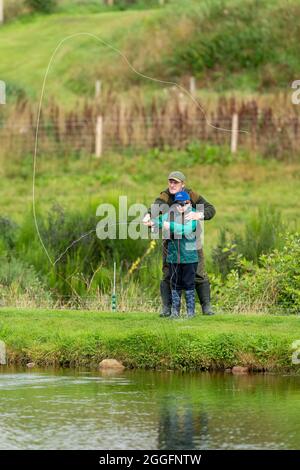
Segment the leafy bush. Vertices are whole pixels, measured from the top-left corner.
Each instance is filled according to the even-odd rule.
[[[229,272],[237,267],[237,261],[239,257],[237,249],[237,245],[228,237],[228,230],[223,227],[220,231],[218,244],[212,251],[212,261],[214,272],[221,275],[222,279],[225,279]]]
[[[119,268],[126,273],[133,262],[144,253],[148,245],[148,240],[116,239],[99,239],[96,235],[96,226],[100,219],[96,215],[96,207],[89,207],[84,211],[66,211],[61,207],[55,204],[46,216],[37,213],[39,229],[42,239],[52,262],[56,261],[55,265],[51,266],[38,238],[31,213],[23,222],[20,231],[17,242],[18,255],[48,279],[49,287],[53,289],[60,295],[70,296],[76,294],[81,296],[88,292],[92,293],[99,288],[102,293],[111,292],[113,261],[117,262]],[[116,208],[118,214],[118,202],[113,199],[109,200]],[[119,229],[118,222],[112,221],[112,225],[116,225],[116,233]]]
[[[33,267],[14,257],[0,256],[0,301],[9,304],[25,304],[32,303],[36,306],[41,304],[49,303],[51,299],[50,293],[46,291],[45,284],[41,281]]]
[[[219,306],[227,311],[239,312],[243,311],[262,312],[266,311],[275,312],[300,313],[300,233],[288,234],[284,237],[284,246],[280,249],[276,249],[271,253],[259,256],[259,266],[247,261],[244,258],[237,261],[237,269],[232,269],[223,283],[219,276],[212,276],[213,291],[218,300]]]
[[[221,66],[232,72],[240,69],[255,68],[273,59],[274,44],[278,44],[272,34],[272,30],[265,20],[264,16],[260,17],[257,13],[257,1],[247,0],[243,8],[238,8],[234,1],[225,5],[223,2],[215,1],[210,2],[206,14],[199,8],[195,12],[194,19],[195,31],[190,41],[175,45],[174,54],[170,58],[170,64],[176,67],[180,65],[187,71],[198,74],[207,69],[214,69]],[[266,2],[262,2],[261,9],[266,8]]]
[[[27,5],[34,11],[36,12],[47,13],[47,14],[52,13],[55,9],[57,4],[57,0],[26,0]]]
[[[288,234],[285,238],[285,246],[280,250],[276,249],[274,252],[268,255],[263,255],[261,259],[264,269],[268,272],[273,272],[276,280],[277,294],[277,304],[284,308],[296,313],[300,313],[300,236],[299,232],[294,234]]]
[[[238,269],[238,263],[241,258],[260,264],[260,256],[269,252],[276,248],[280,248],[282,244],[282,238],[281,234],[285,232],[285,225],[281,218],[281,214],[273,207],[267,206],[265,207],[260,207],[257,212],[250,215],[246,224],[244,234],[230,234],[227,229],[222,229],[219,236],[219,241],[217,247],[213,250],[212,255],[213,264],[215,272],[219,274],[224,278],[233,269]]]
[[[184,149],[180,150],[172,148],[166,145],[161,149],[157,147],[149,150],[147,154],[147,158],[155,159],[162,162],[169,158],[170,153],[172,153],[172,164],[180,166],[184,160],[186,167],[191,167],[196,164],[213,165],[219,165],[226,166],[233,162],[233,157],[227,146],[205,143],[195,140],[187,144]],[[237,157],[241,159],[245,158],[244,154],[241,151]]]
[[[155,7],[159,6],[158,5],[158,0],[115,0],[115,5],[121,10],[125,10],[133,7],[139,9],[145,9]]]
[[[2,247],[8,249],[6,250],[11,250],[15,247],[16,233],[17,225],[12,221],[6,217],[0,216],[0,237],[1,245]]]
[[[200,2],[193,0],[175,1],[168,8],[171,16],[175,11],[178,16],[184,17],[188,25],[184,36],[179,36],[173,33],[171,51],[168,50],[163,59],[165,76],[178,77],[191,74],[201,80],[203,86],[219,90],[248,87],[259,90],[276,86],[283,86],[284,81],[292,81],[296,70],[295,53],[299,35],[299,24],[292,19],[298,17],[300,9],[299,2],[292,0],[287,8],[278,0],[271,1],[265,0],[246,0],[242,2],[238,0],[213,0]],[[283,48],[288,50],[287,58],[283,61]],[[284,32],[287,23],[290,33],[288,38]],[[156,68],[157,73],[162,67],[160,63],[160,68]]]

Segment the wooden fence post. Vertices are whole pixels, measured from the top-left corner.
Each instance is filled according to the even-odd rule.
[[[95,150],[95,155],[98,159],[99,158],[102,156],[103,146],[103,115],[102,117],[101,115],[97,117],[96,127],[96,131]]]
[[[102,86],[102,84],[100,80],[96,80],[95,85],[95,99],[100,98],[101,94]]]
[[[232,123],[231,142],[231,152],[232,154],[236,153],[237,149],[238,141],[238,114],[236,113],[234,113],[232,117]]]
[[[190,79],[190,94],[193,96],[195,96],[196,92],[196,82],[195,77],[191,76]]]
[[[2,341],[0,341],[0,365],[6,365],[6,346],[4,342]]]
[[[0,25],[4,23],[4,0],[0,0]]]
[[[6,85],[4,81],[0,80],[0,105],[5,105],[6,103]]]

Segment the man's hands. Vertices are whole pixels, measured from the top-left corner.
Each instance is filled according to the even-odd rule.
[[[191,211],[184,217],[186,221],[197,220],[195,221],[204,220],[204,213],[202,212],[193,212]]]
[[[154,224],[154,222],[152,221],[149,213],[147,213],[144,217],[142,221],[142,222],[145,226],[152,227]]]
[[[197,220],[195,221],[204,220],[204,213],[202,212],[190,212],[184,216],[185,220],[188,221]],[[142,222],[145,226],[152,227],[155,225],[153,221],[151,219],[150,214],[147,213],[144,217],[142,221]],[[169,230],[170,228],[170,223],[166,221],[163,223],[163,227],[165,230]]]

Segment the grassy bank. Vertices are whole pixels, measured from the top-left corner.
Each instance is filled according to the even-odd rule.
[[[128,155],[110,154],[104,159],[98,160],[87,157],[62,159],[38,158],[36,184],[36,203],[45,215],[55,203],[66,209],[83,211],[90,207],[90,214],[95,214],[95,207],[104,202],[111,202],[118,206],[119,195],[128,195],[128,205],[137,202],[144,203],[147,208],[167,185],[167,176],[173,168],[182,170],[187,175],[187,185],[201,194],[217,208],[217,217],[206,224],[206,251],[216,243],[219,230],[226,226],[236,230],[242,228],[248,216],[261,205],[274,205],[283,215],[286,220],[295,221],[299,212],[300,189],[299,182],[300,168],[299,163],[287,164],[270,159],[269,161],[254,161],[250,157],[244,160],[238,156],[233,158],[230,164],[223,164],[221,150],[218,163],[212,164],[201,162],[201,154],[191,155],[175,151],[163,152],[150,151],[146,153]],[[32,204],[32,155],[15,164],[12,158],[7,165],[7,174],[1,179],[0,196],[0,214],[21,223]],[[210,147],[213,152],[217,147]]]
[[[33,360],[37,365],[86,366],[96,367],[101,360],[108,357],[120,360],[129,368],[174,369],[225,369],[235,365],[248,366],[253,370],[283,371],[299,369],[299,365],[292,365],[292,342],[300,338],[300,323],[297,317],[251,315],[244,316],[220,315],[212,318],[199,316],[191,320],[181,320],[173,321],[161,319],[155,314],[132,313],[128,314],[114,313],[97,313],[76,311],[20,310],[3,308],[0,311],[0,339],[7,344],[8,360],[10,364],[23,364]]]
[[[216,147],[208,147],[207,153],[194,155],[182,152],[160,152],[150,151],[146,154],[112,154],[101,160],[87,158],[49,159],[42,156],[37,165],[36,192],[37,216],[43,239],[52,259],[57,259],[73,241],[79,240],[53,268],[48,263],[35,229],[33,217],[30,211],[32,184],[32,162],[27,158],[18,163],[10,160],[0,190],[0,297],[6,306],[30,308],[59,307],[62,302],[69,308],[107,311],[110,307],[113,260],[117,262],[117,292],[121,311],[147,311],[157,309],[161,274],[161,250],[159,242],[151,253],[143,258],[150,246],[148,240],[100,240],[92,234],[84,238],[79,238],[95,228],[100,219],[96,215],[96,207],[104,202],[119,206],[119,196],[128,195],[128,206],[139,201],[148,207],[166,184],[166,177],[172,168],[179,168],[187,174],[188,184],[216,206],[217,216],[205,224],[205,246],[206,268],[211,277],[213,289],[213,304],[230,314],[238,302],[238,311],[266,312],[270,306],[266,299],[275,299],[274,288],[277,283],[277,274],[270,276],[270,269],[260,272],[261,288],[253,290],[258,283],[257,272],[241,287],[234,273],[227,288],[212,275],[226,274],[232,269],[238,269],[239,274],[246,272],[254,273],[253,266],[238,263],[240,254],[256,264],[259,255],[277,247],[282,253],[282,246],[275,243],[275,231],[293,231],[298,227],[297,216],[299,209],[299,164],[286,164],[270,160],[255,161],[249,156],[236,155],[229,164],[222,161],[222,149],[218,152],[220,163],[207,164],[205,158]],[[283,291],[289,290],[286,313],[290,313],[296,302],[290,291],[291,285],[296,283],[295,272],[290,268],[291,262],[287,259],[281,264],[284,268],[282,278],[287,281]],[[269,209],[267,218],[257,208],[267,209],[273,206],[287,225],[283,227]],[[219,231],[228,229],[228,243],[220,242]],[[134,274],[128,272],[138,258],[142,260]],[[279,281],[278,291],[281,299],[285,298]],[[234,294],[225,302],[226,296],[231,290]],[[238,250],[233,248],[236,243],[244,249]],[[251,297],[256,306],[248,303]],[[55,208],[56,203],[63,209]],[[243,242],[239,239],[243,233]]]
[[[299,15],[299,4],[297,0],[290,0],[284,3],[280,1],[228,0],[224,1],[172,0],[163,8],[122,11],[110,11],[99,7],[86,9],[70,3],[68,8],[60,8],[55,14],[43,16],[35,15],[8,23],[0,30],[1,50],[0,77],[7,82],[9,93],[24,93],[32,99],[38,99],[44,74],[53,50],[64,37],[81,32],[88,32],[99,36],[116,47],[120,48],[137,70],[145,74],[166,80],[183,79],[191,74],[197,77],[199,88],[220,91],[228,90],[257,91],[283,89],[299,75],[298,51],[299,37],[299,25],[295,20]],[[82,36],[71,39],[60,49],[49,77],[47,96],[53,95],[66,104],[76,100],[80,96],[94,96],[94,79],[101,78],[106,87],[112,86],[119,90],[127,90],[133,86],[140,85],[153,91],[152,84],[133,73],[119,55],[98,43],[95,39]]]

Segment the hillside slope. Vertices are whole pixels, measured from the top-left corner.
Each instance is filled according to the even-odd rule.
[[[58,44],[68,36],[80,33],[95,34],[123,52],[136,69],[148,75],[167,80],[183,80],[192,74],[197,78],[199,87],[216,91],[230,90],[257,91],[275,90],[289,87],[291,81],[300,77],[300,65],[297,57],[300,40],[300,23],[295,20],[300,14],[300,2],[296,0],[262,0],[258,2],[254,0],[184,0],[173,0],[164,8],[77,14],[76,9],[47,16],[36,16],[9,23],[0,29],[0,78],[6,81],[10,92],[23,92],[35,100],[39,95],[44,74],[51,56]],[[127,90],[134,85],[140,85],[145,89],[159,89],[160,85],[155,85],[131,71],[126,62],[119,54],[91,37],[78,36],[64,42],[55,59],[49,75],[47,87],[47,96],[54,95],[63,102],[74,101],[78,96],[93,97],[95,78],[101,78],[106,87],[121,91]]]

